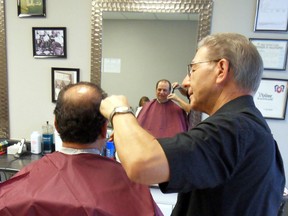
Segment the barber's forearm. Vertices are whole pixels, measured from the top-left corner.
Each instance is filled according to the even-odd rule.
[[[136,118],[130,113],[124,114],[117,114],[113,116],[114,137],[117,153],[124,168],[130,179],[145,184],[152,184],[167,181],[169,177],[169,168],[167,159],[162,148],[156,139],[143,129],[138,123]],[[101,101],[100,111],[108,120],[115,107],[123,106],[130,107],[126,97],[122,95],[112,95]]]
[[[118,114],[113,118],[114,132],[114,139],[118,155],[123,166],[127,174],[131,180],[144,184],[153,184],[167,181],[169,177],[169,172],[168,163],[165,155],[162,148],[156,139],[141,127],[139,125],[135,117],[131,114]]]
[[[180,98],[178,102],[179,104],[182,108],[183,109],[188,113],[191,111],[191,105],[183,100],[181,99]]]
[[[174,93],[174,98],[173,96],[172,98],[173,94],[169,94],[171,95],[168,95],[168,99],[172,99],[172,100],[176,101],[183,110],[188,113],[191,111],[191,107],[189,103],[186,102],[175,94]]]

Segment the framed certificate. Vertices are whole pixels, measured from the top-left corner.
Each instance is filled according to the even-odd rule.
[[[263,116],[268,119],[285,119],[286,110],[287,104],[287,94],[288,80],[280,79],[271,79],[263,78],[261,81],[260,85],[255,95],[254,94],[254,99],[256,107],[260,110]]]
[[[80,69],[78,68],[60,68],[52,67],[51,69],[52,77],[51,75],[52,81],[52,102],[56,102],[58,97],[58,95],[62,88],[70,84],[74,84],[79,82],[80,73]]]
[[[256,47],[262,58],[264,66],[264,69],[279,70],[286,70],[287,58],[288,40],[274,39],[259,39],[251,38],[250,40]]]
[[[288,1],[286,0],[257,0],[257,9],[255,18],[254,31],[287,31],[288,27]]]

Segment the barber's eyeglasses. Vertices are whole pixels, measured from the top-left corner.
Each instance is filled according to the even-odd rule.
[[[190,77],[192,72],[192,69],[193,65],[201,64],[204,63],[213,62],[217,62],[221,59],[215,59],[217,60],[213,60],[201,61],[189,64],[188,63],[187,71],[188,77]]]

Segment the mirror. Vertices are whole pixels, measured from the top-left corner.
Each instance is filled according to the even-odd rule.
[[[126,78],[126,84],[120,80],[116,80],[118,75],[114,73],[114,78],[105,71],[106,61],[113,57],[110,52],[107,56],[106,43],[106,36],[113,37],[113,35],[107,33],[106,23],[108,22],[106,18],[109,16],[109,19],[118,20],[120,26],[120,20],[127,19],[131,16],[135,20],[139,22],[139,19],[147,21],[153,17],[157,17],[158,22],[160,16],[164,17],[171,20],[169,17],[174,16],[174,21],[181,17],[187,17],[191,16],[198,19],[198,23],[196,29],[195,44],[192,51],[197,51],[194,48],[201,39],[210,33],[210,28],[212,13],[213,2],[209,0],[171,1],[172,0],[162,1],[136,1],[128,0],[118,1],[92,0],[92,29],[91,44],[92,48],[91,59],[91,81],[100,85],[109,93],[110,90],[115,93],[119,93],[121,92],[116,91],[117,87],[125,85],[129,92],[135,91],[141,80],[133,83],[129,83],[129,78]],[[179,79],[175,80],[168,79],[172,82],[176,81],[181,82],[185,75],[186,71],[186,65],[190,63],[191,59],[195,53],[190,51],[183,64],[183,68],[175,70],[168,71],[167,74],[175,73],[176,72],[181,74]],[[134,62],[139,59],[136,56],[132,59],[129,58],[129,63],[130,65],[134,64],[134,71],[140,70]],[[174,43],[167,43],[166,46],[170,47],[172,53],[175,57],[179,52],[173,53],[175,49]],[[124,76],[124,69],[125,59],[120,54],[121,58],[115,60],[121,63],[121,71],[122,69],[122,62],[123,64],[123,74],[120,76]],[[131,102],[132,95],[129,96],[125,91],[121,91],[122,94],[126,95],[131,105],[136,105]],[[136,76],[135,72],[131,73],[131,68],[127,74],[131,76]],[[140,98],[142,93],[137,92],[135,97]],[[164,65],[170,62],[166,60],[160,64]],[[153,61],[150,61],[153,66],[157,67]],[[169,61],[175,64],[175,63],[173,58]],[[153,90],[157,80],[151,84],[153,84]],[[166,68],[162,67],[161,70],[166,71]],[[113,50],[120,51],[118,47]],[[119,52],[114,57],[118,57]],[[145,62],[146,67],[149,64]],[[146,80],[142,81],[147,84]],[[146,40],[147,47],[149,45]],[[111,66],[115,66],[114,62]],[[104,64],[104,69],[102,72],[103,66]],[[163,78],[168,78],[164,76]]]
[[[5,23],[5,19],[4,21],[5,16],[4,5],[4,1],[0,1],[0,138],[9,138],[9,122],[8,101],[8,90],[7,67],[6,48],[6,42]]]
[[[200,0],[180,1],[176,2],[172,0],[162,1],[159,2],[155,1],[151,1],[151,2],[143,0],[134,1],[130,0],[116,1],[96,0],[92,0],[92,13],[91,20],[92,24],[91,37],[91,77],[90,75],[91,82],[101,85],[101,74],[102,52],[102,41],[103,19],[103,12],[123,12],[158,13],[167,13],[194,14],[198,14],[199,18],[198,29],[198,35],[197,37],[199,41],[210,33],[212,12],[213,2],[210,0]]]
[[[139,104],[139,100],[142,96],[146,96],[151,99],[155,97],[155,85],[157,81],[164,78],[174,82],[176,81],[181,82],[187,73],[187,64],[191,62],[191,57],[194,56],[196,50],[198,30],[198,16],[192,16],[189,14],[148,13],[126,12],[103,12],[102,51],[101,85],[109,95],[114,94],[121,94],[126,95],[134,111]],[[187,97],[183,96],[183,100],[187,102]],[[177,96],[181,95],[176,91]]]

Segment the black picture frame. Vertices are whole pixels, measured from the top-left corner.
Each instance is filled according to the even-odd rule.
[[[32,28],[33,50],[33,54],[34,58],[67,58],[66,39],[66,27],[34,27]]]
[[[24,18],[31,17],[46,17],[46,0],[17,0],[18,17]]]
[[[56,102],[60,91],[63,87],[70,84],[74,84],[79,82],[80,78],[80,69],[78,68],[64,68],[53,67],[51,68],[51,72],[52,96],[52,102]]]
[[[253,38],[248,39],[255,45],[262,58],[264,66],[264,69],[269,70],[274,70],[285,71],[286,69],[287,62],[288,44],[288,40],[284,39],[273,39]]]
[[[262,78],[260,85],[257,91],[254,96],[255,105],[266,119],[273,119],[284,120],[286,115],[287,102],[288,90],[287,92],[288,86],[288,80],[284,79],[264,78]]]
[[[287,0],[279,0],[275,2],[274,0],[257,0],[256,12],[255,17],[254,30],[255,32],[259,31],[274,32],[284,32],[288,31],[288,14],[287,12],[288,8],[288,4]]]

